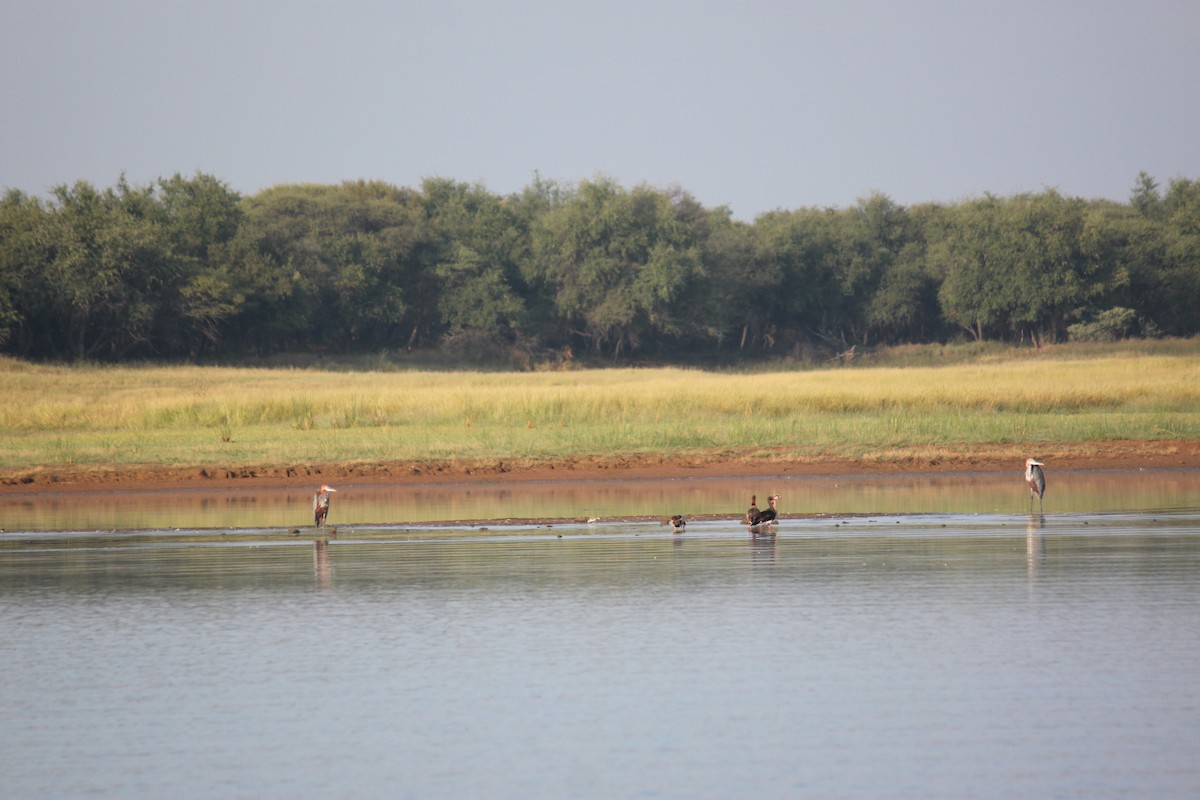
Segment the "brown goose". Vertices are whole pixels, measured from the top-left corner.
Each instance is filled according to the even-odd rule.
[[[777,507],[778,495],[772,495],[769,499],[769,507],[753,515],[750,519],[750,526],[768,525],[774,523],[777,517]]]
[[[743,522],[745,524],[752,524],[752,520],[760,513],[756,503],[757,497],[756,495],[752,495],[752,500],[750,506],[745,515]]]

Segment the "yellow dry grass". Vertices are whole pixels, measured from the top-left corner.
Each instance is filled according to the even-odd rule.
[[[0,466],[9,468],[70,464],[268,465],[460,458],[538,458],[621,453],[676,454],[705,449],[747,453],[787,448],[797,453],[863,457],[880,448],[936,448],[948,445],[1184,438],[1200,436],[1200,357],[1188,350],[1170,354],[1072,357],[1068,348],[1053,358],[1017,358],[943,366],[837,368],[734,374],[672,368],[519,373],[399,371],[341,371],[162,366],[44,366],[0,358],[5,391],[0,398]]]

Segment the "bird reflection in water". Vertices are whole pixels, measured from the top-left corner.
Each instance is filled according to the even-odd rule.
[[[327,588],[331,582],[331,570],[328,558],[328,539],[323,538],[319,538],[314,541],[314,572],[317,588]]]
[[[1026,531],[1027,535],[1026,542],[1027,570],[1029,575],[1032,578],[1039,563],[1045,560],[1046,552],[1046,544],[1042,529],[1045,523],[1045,516],[1040,514],[1028,516]]]
[[[759,565],[774,566],[777,558],[777,536],[774,530],[769,526],[765,526],[762,530],[751,529],[751,534],[749,540],[751,551],[751,565]]]

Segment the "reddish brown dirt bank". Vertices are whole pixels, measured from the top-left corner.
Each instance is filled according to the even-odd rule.
[[[1049,470],[1200,468],[1200,442],[1189,440],[1154,440],[994,446],[957,449],[945,447],[884,451],[860,458],[820,457],[787,450],[764,451],[748,456],[725,452],[689,453],[675,458],[647,455],[586,456],[549,460],[498,459],[475,461],[328,463],[282,466],[197,466],[127,465],[75,467],[59,466],[0,470],[0,493],[48,491],[318,485],[322,483],[417,483],[489,481],[538,481],[692,477],[736,477],[762,475],[876,474],[1009,471],[1023,469],[1023,460],[1028,454],[1046,461]]]

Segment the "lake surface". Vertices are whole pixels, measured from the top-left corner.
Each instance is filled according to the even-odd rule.
[[[813,477],[781,476],[772,478],[502,482],[396,485],[342,485],[334,496],[329,525],[432,523],[459,520],[554,518],[615,518],[639,515],[742,515],[754,494],[763,508],[770,494],[779,494],[782,514],[913,514],[917,513],[1026,514],[1031,508],[1021,469],[1011,473]],[[312,496],[316,486],[301,485],[280,489],[256,489],[8,493],[4,495],[0,529],[12,531],[118,530],[190,528],[282,528],[313,525]],[[1043,510],[1047,513],[1083,513],[1200,508],[1200,470],[1134,470],[1130,471],[1051,471]]]
[[[624,499],[621,486],[599,481],[590,495],[581,486],[425,487],[445,512],[445,496],[500,492],[499,505],[477,504],[439,516],[462,519],[538,516],[513,509],[551,508],[602,517],[594,524],[431,526],[396,518],[404,504],[393,496],[371,506],[354,487],[337,495],[337,537],[276,527],[305,524],[307,492],[260,517],[262,499],[228,528],[196,515],[190,500],[177,498],[183,517],[158,525],[107,526],[86,515],[55,530],[3,520],[0,557],[0,797],[649,797],[996,797],[1200,797],[1200,506],[1196,472],[1052,474],[1045,515],[1031,514],[1020,482],[986,476],[753,480],[751,492],[831,505],[828,517],[783,520],[775,533],[753,534],[733,518],[693,520],[681,536],[656,522],[606,522],[605,516],[703,511],[707,497],[743,510],[747,485],[682,481],[640,487],[651,499]],[[836,498],[854,498],[860,509],[832,507]]]

